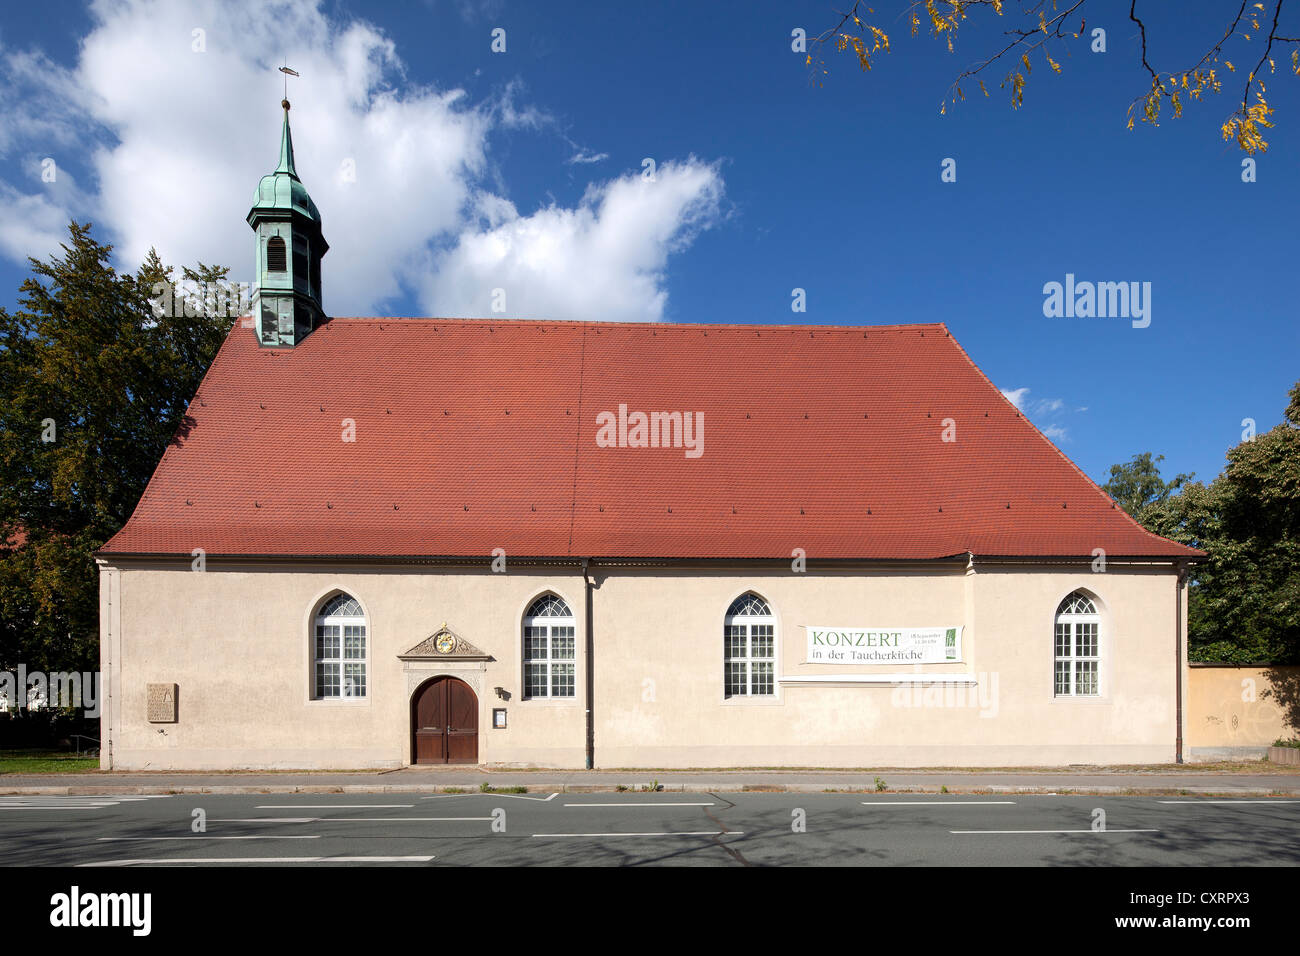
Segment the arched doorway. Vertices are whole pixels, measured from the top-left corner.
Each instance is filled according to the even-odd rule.
[[[478,760],[478,700],[473,690],[464,682],[451,676],[440,676],[427,681],[416,690],[411,702],[412,764],[476,764]]]

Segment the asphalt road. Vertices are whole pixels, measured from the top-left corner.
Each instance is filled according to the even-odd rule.
[[[778,866],[782,865],[1135,866],[1292,866],[1300,864],[1300,799],[1130,796],[751,793],[403,794],[213,794],[158,796],[0,796],[0,866],[305,865],[539,866],[614,865]],[[192,829],[201,816],[204,832]]]

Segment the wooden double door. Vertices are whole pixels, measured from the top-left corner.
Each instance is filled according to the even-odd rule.
[[[462,763],[476,764],[478,760],[478,703],[476,694],[464,681],[448,676],[441,676],[428,681],[417,690],[412,701],[412,759],[415,764]]]

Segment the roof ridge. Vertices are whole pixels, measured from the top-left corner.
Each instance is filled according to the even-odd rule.
[[[613,320],[540,319],[414,316],[398,317],[364,316],[332,316],[320,327],[325,329],[331,322],[384,324],[449,323],[466,326],[495,325],[524,326],[559,326],[579,328],[595,325],[635,329],[676,330],[719,330],[864,331],[918,331],[941,330],[950,335],[944,323],[903,323],[876,325],[730,323],[640,322],[628,322]]]

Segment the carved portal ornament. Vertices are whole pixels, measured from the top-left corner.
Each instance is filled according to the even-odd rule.
[[[475,661],[484,662],[494,660],[491,656],[449,628],[444,621],[441,627],[403,654],[397,656],[403,661]]]

